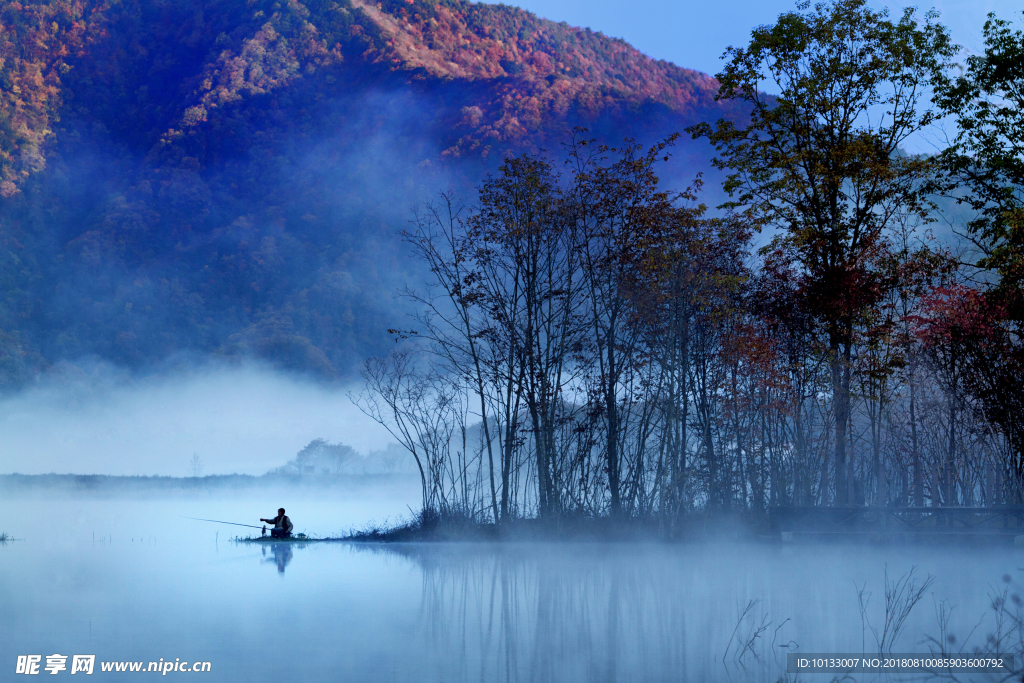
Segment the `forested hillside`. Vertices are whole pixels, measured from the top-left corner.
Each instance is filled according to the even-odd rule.
[[[55,364],[93,358],[135,369],[198,355],[252,356],[323,377],[345,376],[360,359],[389,343],[386,330],[396,322],[393,292],[413,274],[394,234],[407,225],[411,209],[446,188],[472,186],[508,152],[558,146],[571,126],[582,125],[603,140],[654,139],[699,121],[736,113],[713,102],[717,82],[705,75],[647,58],[620,40],[541,19],[517,8],[447,0],[406,2],[226,0],[57,0],[34,3],[5,3],[0,13],[0,223],[3,288],[0,303],[0,384],[13,388]]]

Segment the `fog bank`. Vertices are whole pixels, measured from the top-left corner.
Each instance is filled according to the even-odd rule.
[[[107,371],[73,381],[44,380],[30,389],[0,401],[0,428],[5,437],[0,444],[0,472],[29,474],[60,473],[190,476],[192,456],[199,455],[203,474],[261,474],[292,459],[296,452],[316,437],[347,444],[361,453],[383,448],[390,440],[386,432],[358,411],[346,395],[352,387],[318,384],[256,366],[213,366],[206,369],[141,379],[122,379]]]

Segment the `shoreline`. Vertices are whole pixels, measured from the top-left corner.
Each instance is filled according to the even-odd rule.
[[[1024,533],[961,533],[938,530],[928,533],[866,530],[829,533],[812,530],[770,531],[762,518],[734,516],[715,519],[693,519],[680,522],[669,531],[655,521],[637,520],[611,520],[607,518],[567,519],[548,524],[538,519],[515,520],[499,527],[493,523],[441,522],[426,526],[417,521],[389,528],[372,528],[355,531],[338,541],[369,544],[438,543],[474,543],[493,544],[527,542],[558,543],[591,542],[612,543],[662,543],[671,545],[693,543],[744,542],[786,547],[817,545],[872,545],[885,546],[928,545],[969,547],[1008,546],[1024,549]]]

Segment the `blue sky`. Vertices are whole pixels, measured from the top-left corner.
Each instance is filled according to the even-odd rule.
[[[795,0],[701,0],[695,1],[645,0],[524,0],[512,3],[546,18],[600,31],[607,35],[623,38],[648,55],[714,74],[719,68],[721,54],[728,45],[743,44],[748,40],[751,29],[758,25],[772,22],[779,14],[795,7]],[[872,0],[870,4],[876,8],[887,7],[895,14],[910,5],[923,10],[934,8],[942,14],[941,21],[951,28],[954,40],[971,50],[980,50],[982,43],[982,28],[987,14],[993,11],[1020,24],[1022,4],[1019,0],[937,0],[917,3],[894,0]]]

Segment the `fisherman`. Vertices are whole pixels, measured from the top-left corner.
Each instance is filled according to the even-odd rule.
[[[273,523],[274,527],[271,531],[271,538],[289,538],[293,529],[293,525],[289,518],[285,515],[285,508],[279,508],[277,517],[271,519],[261,518],[260,522]]]

